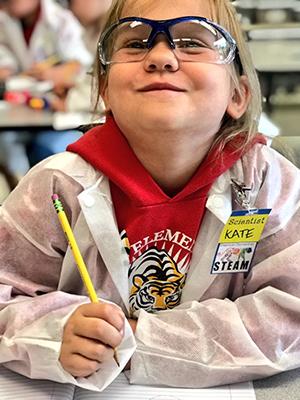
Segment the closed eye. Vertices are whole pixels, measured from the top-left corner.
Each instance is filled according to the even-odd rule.
[[[188,38],[182,38],[178,39],[174,39],[174,42],[177,48],[209,48],[209,46],[205,43],[202,41],[198,39]]]
[[[147,49],[147,40],[143,39],[145,40],[131,40],[123,44],[122,48],[143,49]]]

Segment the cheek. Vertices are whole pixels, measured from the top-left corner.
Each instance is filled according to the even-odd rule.
[[[109,105],[110,109],[112,106],[118,98],[117,92],[118,93],[120,93],[120,91],[118,79],[114,79],[114,74],[110,73],[108,78],[107,87],[105,91],[105,100],[108,105]]]
[[[231,83],[231,79],[229,74],[227,70],[223,66],[211,64],[202,64],[193,63],[185,65],[190,69],[185,71],[183,70],[186,76],[190,79],[191,83],[196,89],[200,90],[204,90],[214,92],[228,92],[230,88]]]
[[[128,72],[125,64],[121,65],[115,65],[111,66],[108,76],[107,88],[105,92],[106,99],[110,104],[115,103],[126,103],[126,98],[129,97],[134,85],[133,81],[135,76],[135,72],[129,70]]]
[[[214,109],[218,109],[222,112],[225,111],[231,99],[232,93],[232,88],[231,79],[225,68],[220,66],[212,66],[211,70],[209,70],[207,74],[203,75],[202,79],[198,78],[197,85],[198,92],[200,96],[203,94],[207,103],[208,107]]]
[[[218,130],[219,126],[230,103],[232,89],[231,88],[231,77],[223,66],[205,64],[200,66],[195,64],[191,70],[186,74],[189,78],[192,89],[192,94],[190,100],[189,114],[190,118],[201,116],[202,125],[206,122],[210,124],[214,123],[214,130]]]

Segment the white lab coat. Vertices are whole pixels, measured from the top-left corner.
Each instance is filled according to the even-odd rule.
[[[83,33],[82,29],[79,23],[70,11],[63,8],[53,0],[41,0],[41,16],[34,30],[28,47],[24,38],[21,26],[20,21],[10,16],[4,12],[0,10],[0,67],[9,67],[16,73],[29,69],[33,63],[42,61],[55,54],[62,61],[76,60],[86,67],[90,66],[93,58],[86,48],[82,37]]]
[[[131,360],[131,383],[163,384],[173,386],[204,387],[263,377],[300,366],[300,264],[298,259],[300,252],[300,171],[271,148],[257,144],[228,171],[219,177],[210,190],[203,222],[195,245],[186,283],[182,295],[182,304],[174,309],[152,314],[140,311],[135,338],[138,346]],[[63,370],[58,360],[63,327],[70,314],[79,304],[88,301],[69,249],[51,203],[51,195],[56,192],[61,196],[99,297],[118,303],[128,316],[128,258],[120,240],[107,178],[74,153],[62,153],[44,161],[30,171],[0,210],[0,311],[1,331],[0,362],[12,369],[33,378],[44,378],[75,383],[83,387],[97,389],[106,367],[86,379],[75,379]],[[250,274],[234,274],[210,275],[210,269],[220,233],[234,206],[238,208],[231,189],[231,177],[252,187],[250,198],[254,207],[273,208],[258,247]],[[132,335],[128,329],[124,338],[134,350]]]

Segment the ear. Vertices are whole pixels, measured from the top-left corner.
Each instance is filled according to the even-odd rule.
[[[239,78],[239,87],[233,87],[232,96],[227,108],[227,114],[234,119],[239,119],[245,112],[247,108],[250,101],[251,95],[248,80],[248,78],[244,75]]]

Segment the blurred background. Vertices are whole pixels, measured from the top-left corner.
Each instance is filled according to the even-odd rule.
[[[300,0],[241,0],[234,3],[240,15],[241,22],[248,38],[253,59],[259,75],[263,93],[265,97],[264,109],[273,121],[280,129],[282,134],[288,136],[298,136],[300,123],[300,4]]]
[[[300,168],[300,0],[238,0],[233,2],[238,12],[241,23],[248,40],[252,57],[258,73],[264,98],[264,111],[261,121],[261,131],[270,136],[270,145],[282,153]]]
[[[76,128],[82,124],[91,123],[95,118],[91,104],[91,71],[97,43],[105,14],[111,4],[111,0],[0,0],[0,204],[29,168],[45,157],[63,150],[67,144],[77,139],[82,133]],[[281,152],[293,162],[300,167],[300,0],[238,0],[233,2],[237,10],[244,31],[249,43],[250,49],[259,77],[264,98],[264,112],[260,122],[260,130],[269,137],[269,144]],[[103,105],[99,104],[96,114],[98,121],[103,113]]]

